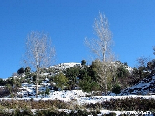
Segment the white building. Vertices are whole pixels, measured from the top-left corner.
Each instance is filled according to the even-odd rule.
[[[81,66],[81,63],[69,62],[71,63],[61,63],[57,65],[51,67],[58,69],[62,69],[60,70],[65,69],[76,66]]]

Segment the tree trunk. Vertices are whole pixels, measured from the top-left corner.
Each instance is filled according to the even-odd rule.
[[[37,75],[36,84],[36,98],[38,98],[38,77]]]
[[[107,84],[107,77],[105,80],[105,96],[107,96],[107,89],[108,91]]]
[[[37,72],[36,81],[36,98],[38,98],[38,86],[39,74],[39,68],[37,68]],[[37,67],[39,67],[38,65]]]

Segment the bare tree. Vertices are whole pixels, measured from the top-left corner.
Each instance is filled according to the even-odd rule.
[[[155,56],[155,45],[153,48],[154,52],[153,53]]]
[[[111,89],[112,86],[111,83],[113,79],[114,81],[115,77],[115,76],[117,68],[116,64],[113,62],[102,62],[98,60],[97,61],[97,73],[99,77],[97,81],[98,81],[99,85],[100,85],[102,90],[104,90],[105,95],[107,95],[108,91],[108,85]]]
[[[112,34],[109,28],[108,20],[105,16],[105,15],[99,12],[99,17],[96,19],[95,20],[93,28],[94,28],[95,33],[97,36],[97,38],[93,39],[85,39],[85,43],[90,49],[97,57],[98,61],[98,68],[97,72],[99,77],[100,77],[98,81],[101,87],[105,86],[105,94],[107,94],[107,79],[110,75],[114,73],[115,71],[112,65],[112,61],[115,59],[113,54],[111,50],[112,40]]]
[[[138,67],[146,67],[149,60],[149,58],[142,56],[143,57],[139,57],[137,60],[138,64]]]
[[[41,68],[45,68],[50,67],[53,62],[51,61],[54,61],[55,53],[55,48],[53,47],[52,46],[51,40],[48,35],[42,32],[31,32],[28,36],[26,40],[26,51],[24,59],[25,59],[24,61],[27,65],[33,69],[37,70],[36,71],[36,97],[38,97],[38,82],[40,71]]]
[[[100,60],[105,62],[107,60],[113,55],[110,54],[112,54],[111,50],[112,40],[112,34],[109,28],[108,20],[105,16],[105,15],[99,12],[99,17],[96,19],[95,20],[93,27],[96,35],[97,35],[98,38],[88,39],[86,37],[85,41],[86,45],[90,48],[93,53],[95,53]]]

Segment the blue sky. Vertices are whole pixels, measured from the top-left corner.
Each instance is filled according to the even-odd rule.
[[[93,26],[94,20],[99,15],[99,11],[105,14],[109,21],[110,25],[110,29],[113,34],[113,40],[114,42],[113,51],[121,62],[127,62],[129,66],[136,67],[136,59],[142,56],[154,58],[153,51],[152,49],[155,44],[155,1],[153,0],[89,0],[0,0],[0,55],[1,53],[0,62],[0,78],[5,78],[9,77],[21,67],[22,56],[25,51],[25,40],[28,34],[32,31],[42,31],[49,34],[55,47],[57,56],[55,64],[66,62],[80,62],[84,59],[89,61],[90,55],[89,49],[84,45],[84,38],[86,37],[91,38],[95,37],[93,33],[94,33],[92,26]]]

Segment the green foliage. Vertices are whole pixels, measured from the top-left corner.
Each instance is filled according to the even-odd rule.
[[[133,68],[132,75],[132,79],[131,84],[133,85],[137,83],[143,79],[150,75],[150,74],[146,69],[146,67],[140,67],[136,68]]]
[[[30,73],[31,72],[31,68],[30,67],[26,67],[25,69],[25,73]]]
[[[76,66],[69,68],[66,69],[65,74],[69,81],[69,87],[70,89],[74,89],[77,84],[78,83],[77,78],[79,75],[80,67]]]
[[[126,62],[122,63],[126,66],[128,66],[128,63]]]
[[[5,81],[1,78],[0,79],[0,86],[4,86],[5,85]]]
[[[102,116],[116,116],[116,113],[115,112],[110,112],[109,114],[105,114]]]
[[[58,100],[41,100],[37,101],[31,100],[4,100],[0,101],[0,116],[4,116],[2,115],[9,116],[27,116],[25,115],[31,116],[33,115],[30,109],[38,109],[36,113],[36,116],[45,116],[49,115],[62,116],[87,116],[89,115],[98,116],[96,115],[100,113],[100,111],[96,109],[98,109],[102,108],[103,109],[121,111],[119,110],[130,111],[155,111],[155,100],[153,99],[138,98],[134,98],[128,97],[130,98],[118,99],[112,99],[108,101],[103,101],[102,103],[98,103],[94,104],[93,103],[89,104],[84,104],[82,108],[83,109],[79,109],[73,110],[69,113],[61,112],[56,109],[69,109],[71,104],[70,102],[68,103]],[[108,114],[103,114],[106,116],[115,116],[115,113],[112,112]],[[14,110],[13,112],[7,112],[11,109],[15,109]],[[90,111],[82,110],[86,108],[87,109],[91,109]],[[41,109],[43,110],[40,110]]]
[[[22,66],[21,68],[17,70],[17,72],[19,75],[24,73],[25,71],[25,70]]]
[[[147,68],[152,71],[154,71],[155,69],[155,59],[153,59],[153,60],[147,63]]]
[[[31,99],[32,100],[4,100],[0,101],[0,108],[3,108],[3,106],[5,110],[6,108],[10,109],[14,109],[16,108],[25,109],[27,110],[31,108],[32,109],[46,109],[55,107],[53,108],[58,109],[68,109],[70,106],[70,104],[64,102],[59,100],[47,100],[43,101],[43,100],[36,101]]]
[[[91,90],[91,77],[88,76],[86,77],[82,80],[80,80],[79,85],[82,89],[82,90],[86,92],[90,92]]]
[[[70,67],[72,68],[67,68],[65,72],[67,78],[69,78],[69,80],[74,81],[72,82],[76,83],[76,78],[78,77],[80,68],[78,67]]]
[[[47,110],[38,110],[36,114],[38,116],[58,116],[58,112],[57,111]]]
[[[121,87],[117,84],[116,83],[112,89],[112,92],[116,94],[119,94],[121,91]]]
[[[79,79],[82,79],[88,75],[88,72],[86,68],[84,68],[80,70],[79,73],[79,77],[78,75]]]
[[[121,66],[117,68],[117,77],[120,78],[124,78],[129,76],[129,72],[122,64]]]
[[[10,94],[11,94],[13,89],[12,86],[13,85],[7,84],[6,87]]]
[[[69,113],[61,111],[53,110],[49,109],[47,110],[38,110],[36,114],[36,116],[86,116],[90,115],[97,116],[97,114],[101,113],[96,111],[91,111],[89,112],[85,110],[79,110],[75,111],[73,110],[70,112]]]
[[[33,77],[33,82],[37,82],[36,81],[37,76],[36,75],[33,75],[32,79]]]
[[[46,87],[45,94],[45,95],[49,95],[50,93],[50,89]]]
[[[59,89],[63,90],[65,86],[68,86],[68,80],[64,74],[62,73],[57,74],[54,78],[54,82],[56,83],[56,87],[61,88]]]
[[[103,93],[104,91],[106,96],[108,94],[106,93],[110,90],[111,90],[113,78],[115,77],[116,73],[116,65],[115,67],[114,63],[108,62],[103,62],[98,60],[94,60],[96,61],[92,62],[92,65],[94,65],[94,69],[93,67],[94,72],[98,73],[97,74],[96,79],[95,81],[99,84],[102,91]]]
[[[98,83],[94,81],[92,81],[91,84],[91,91],[96,91],[100,90],[100,87]]]
[[[25,109],[21,111],[19,109],[15,109],[12,113],[13,116],[33,116],[33,112],[32,114],[31,110],[30,110]]]
[[[90,76],[88,76],[84,77],[81,81],[80,79],[79,85],[82,89],[83,91],[88,92],[94,91],[99,89],[99,86],[96,82],[92,81]]]
[[[97,73],[97,61],[95,59],[95,62],[94,60],[88,69],[88,75],[91,76],[92,80],[97,81],[99,77]]]
[[[103,108],[109,110],[113,110],[118,111],[116,110],[132,111],[154,111],[155,109],[155,100],[153,99],[138,98],[134,98],[130,97],[129,98],[119,99],[112,99],[109,101],[104,101],[101,103],[92,104],[88,104],[84,107],[89,108],[91,108],[95,110],[95,109],[99,107],[99,108]]]
[[[82,66],[86,65],[86,60],[82,60],[81,63]]]

